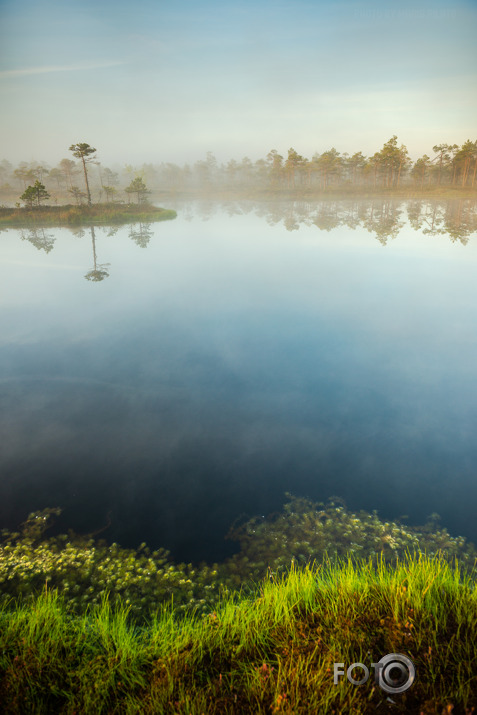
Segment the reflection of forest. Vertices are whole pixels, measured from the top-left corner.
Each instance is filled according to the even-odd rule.
[[[54,235],[46,232],[45,228],[35,227],[36,228],[22,229],[20,232],[21,239],[28,241],[39,250],[44,250],[47,254],[52,250],[55,242],[55,238]]]
[[[120,227],[118,226],[106,226],[96,227],[92,225],[87,228],[81,227],[73,227],[68,230],[77,238],[83,238],[89,233],[91,237],[93,264],[92,269],[86,273],[84,277],[89,281],[96,282],[100,282],[109,276],[109,263],[99,263],[97,256],[96,233],[99,229],[109,237],[115,236]],[[53,233],[47,233],[45,228],[36,226],[32,228],[20,230],[20,236],[22,240],[27,240],[39,250],[44,250],[47,254],[52,250],[56,239]],[[128,235],[139,247],[146,248],[153,234],[150,223],[137,222],[139,223],[129,225]]]
[[[383,245],[397,237],[407,222],[413,229],[427,235],[442,235],[466,245],[470,237],[477,232],[477,202],[471,199],[427,200],[398,200],[386,198],[369,200],[327,200],[317,201],[295,200],[254,201],[250,200],[226,201],[198,200],[194,202],[178,203],[176,207],[188,222],[195,217],[207,222],[218,212],[226,212],[230,217],[252,213],[266,220],[269,225],[283,224],[288,231],[299,230],[300,226],[314,226],[320,231],[328,232],[341,226],[345,226],[353,230],[359,227],[365,228]],[[114,236],[120,227],[100,227],[89,226],[92,241],[93,267],[85,276],[90,281],[98,282],[108,277],[107,264],[99,264],[97,260],[95,230],[100,230],[108,236]],[[21,239],[29,241],[38,249],[49,253],[53,248],[56,238],[41,227],[20,231]],[[153,234],[149,223],[136,223],[129,226],[128,235],[139,247],[146,248]],[[72,232],[80,238],[86,235],[85,228],[71,228]]]
[[[283,223],[288,231],[298,230],[302,226],[315,226],[321,231],[330,231],[340,226],[345,226],[353,230],[361,226],[365,228],[384,245],[390,240],[396,238],[407,221],[416,230],[428,235],[448,235],[452,241],[459,241],[465,245],[472,234],[477,232],[477,202],[471,199],[453,199],[441,201],[404,200],[400,201],[386,198],[366,200],[292,201],[288,200],[268,202],[238,201],[231,201],[215,204],[215,210],[225,210],[230,216],[253,213],[265,219],[269,225]],[[210,201],[198,202],[194,206],[194,213],[206,221],[214,214]]]

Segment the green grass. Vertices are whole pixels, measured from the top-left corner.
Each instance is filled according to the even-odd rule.
[[[391,564],[396,563],[409,552],[424,552],[431,556],[442,554],[450,561],[457,558],[462,569],[469,574],[477,561],[477,550],[465,538],[452,536],[437,524],[438,515],[433,515],[424,527],[413,527],[380,520],[376,512],[352,512],[332,501],[325,505],[287,494],[288,499],[282,511],[267,518],[253,518],[231,529],[227,537],[239,543],[240,551],[221,563],[197,565],[173,562],[165,549],[150,550],[144,542],[136,551],[95,539],[93,535],[62,534],[47,538],[46,533],[62,510],[48,509],[30,514],[18,532],[3,531],[0,547],[0,604],[11,598],[22,598],[27,604],[39,594],[46,583],[63,594],[74,612],[80,615],[89,607],[98,605],[109,592],[111,604],[121,602],[131,607],[131,617],[141,624],[157,606],[173,599],[175,612],[204,614],[213,610],[222,597],[240,589],[254,595],[256,591],[255,584],[270,576],[276,579],[288,571],[291,563],[301,567],[327,559],[359,558],[363,560],[379,557]]]
[[[477,656],[476,547],[438,527],[435,514],[423,528],[381,521],[375,512],[352,512],[331,502],[327,505],[289,496],[283,511],[270,517],[252,519],[232,529],[228,536],[240,543],[240,552],[220,564],[175,564],[164,549],[151,552],[144,543],[136,551],[72,533],[46,538],[45,532],[60,509],[48,509],[30,514],[18,533],[3,530],[0,551],[0,700],[2,713],[244,713],[364,713],[387,712],[425,714],[471,712],[477,705]],[[406,693],[391,698],[372,680],[357,688],[344,680],[333,685],[333,663],[361,662],[368,666],[390,652],[409,656],[417,669],[416,681]]]
[[[100,224],[120,224],[139,221],[152,222],[176,218],[176,212],[146,204],[96,204],[90,207],[66,205],[62,206],[42,206],[31,209],[25,208],[0,208],[0,227],[29,227],[37,225],[46,226],[62,226]]]
[[[0,612],[0,697],[3,713],[190,713],[354,713],[430,713],[471,712],[477,707],[476,645],[477,641],[477,592],[474,579],[443,558],[414,554],[392,566],[382,559],[292,567],[286,575],[263,581],[257,596],[229,595],[208,615],[185,614],[179,618],[171,607],[161,607],[143,628],[130,621],[128,608],[121,604],[112,609],[107,598],[81,616],[73,615],[56,591],[46,590],[30,604],[5,604]],[[417,678],[409,690],[386,701],[388,695],[371,680],[357,688],[343,679],[333,685],[333,664],[360,662],[369,665],[388,653],[402,653],[413,660]]]

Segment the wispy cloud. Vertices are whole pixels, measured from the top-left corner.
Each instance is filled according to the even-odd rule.
[[[93,62],[80,64],[66,65],[54,65],[8,70],[0,70],[0,78],[23,76],[52,73],[57,72],[78,71],[112,67],[128,64],[124,61],[107,61],[103,62]]]

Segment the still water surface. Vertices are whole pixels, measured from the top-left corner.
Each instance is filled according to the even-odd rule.
[[[164,546],[179,560],[221,559],[235,549],[224,537],[235,518],[280,510],[287,492],[323,501],[336,494],[352,509],[376,509],[383,519],[408,515],[410,524],[423,523],[432,512],[439,512],[442,525],[477,542],[477,239],[474,204],[386,204],[382,202],[349,204],[218,204],[197,202],[177,205],[178,219],[148,226],[84,229],[9,230],[1,234],[0,421],[0,526],[16,527],[30,511],[52,506],[63,507],[58,530],[93,531],[110,524],[101,536],[126,546]]]

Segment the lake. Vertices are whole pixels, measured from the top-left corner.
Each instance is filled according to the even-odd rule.
[[[1,233],[0,462],[0,527],[17,528],[32,510],[61,506],[57,531],[101,532],[101,537],[134,548],[142,542],[169,549],[177,561],[221,560],[237,548],[224,538],[234,520],[281,510],[286,492],[320,501],[338,495],[350,509],[378,510],[380,518],[408,517],[408,525],[422,524],[435,511],[449,531],[477,542],[477,207],[473,201],[411,202],[377,199],[372,201],[280,202],[164,201],[164,207],[177,209],[177,219],[143,226],[6,230]]]

